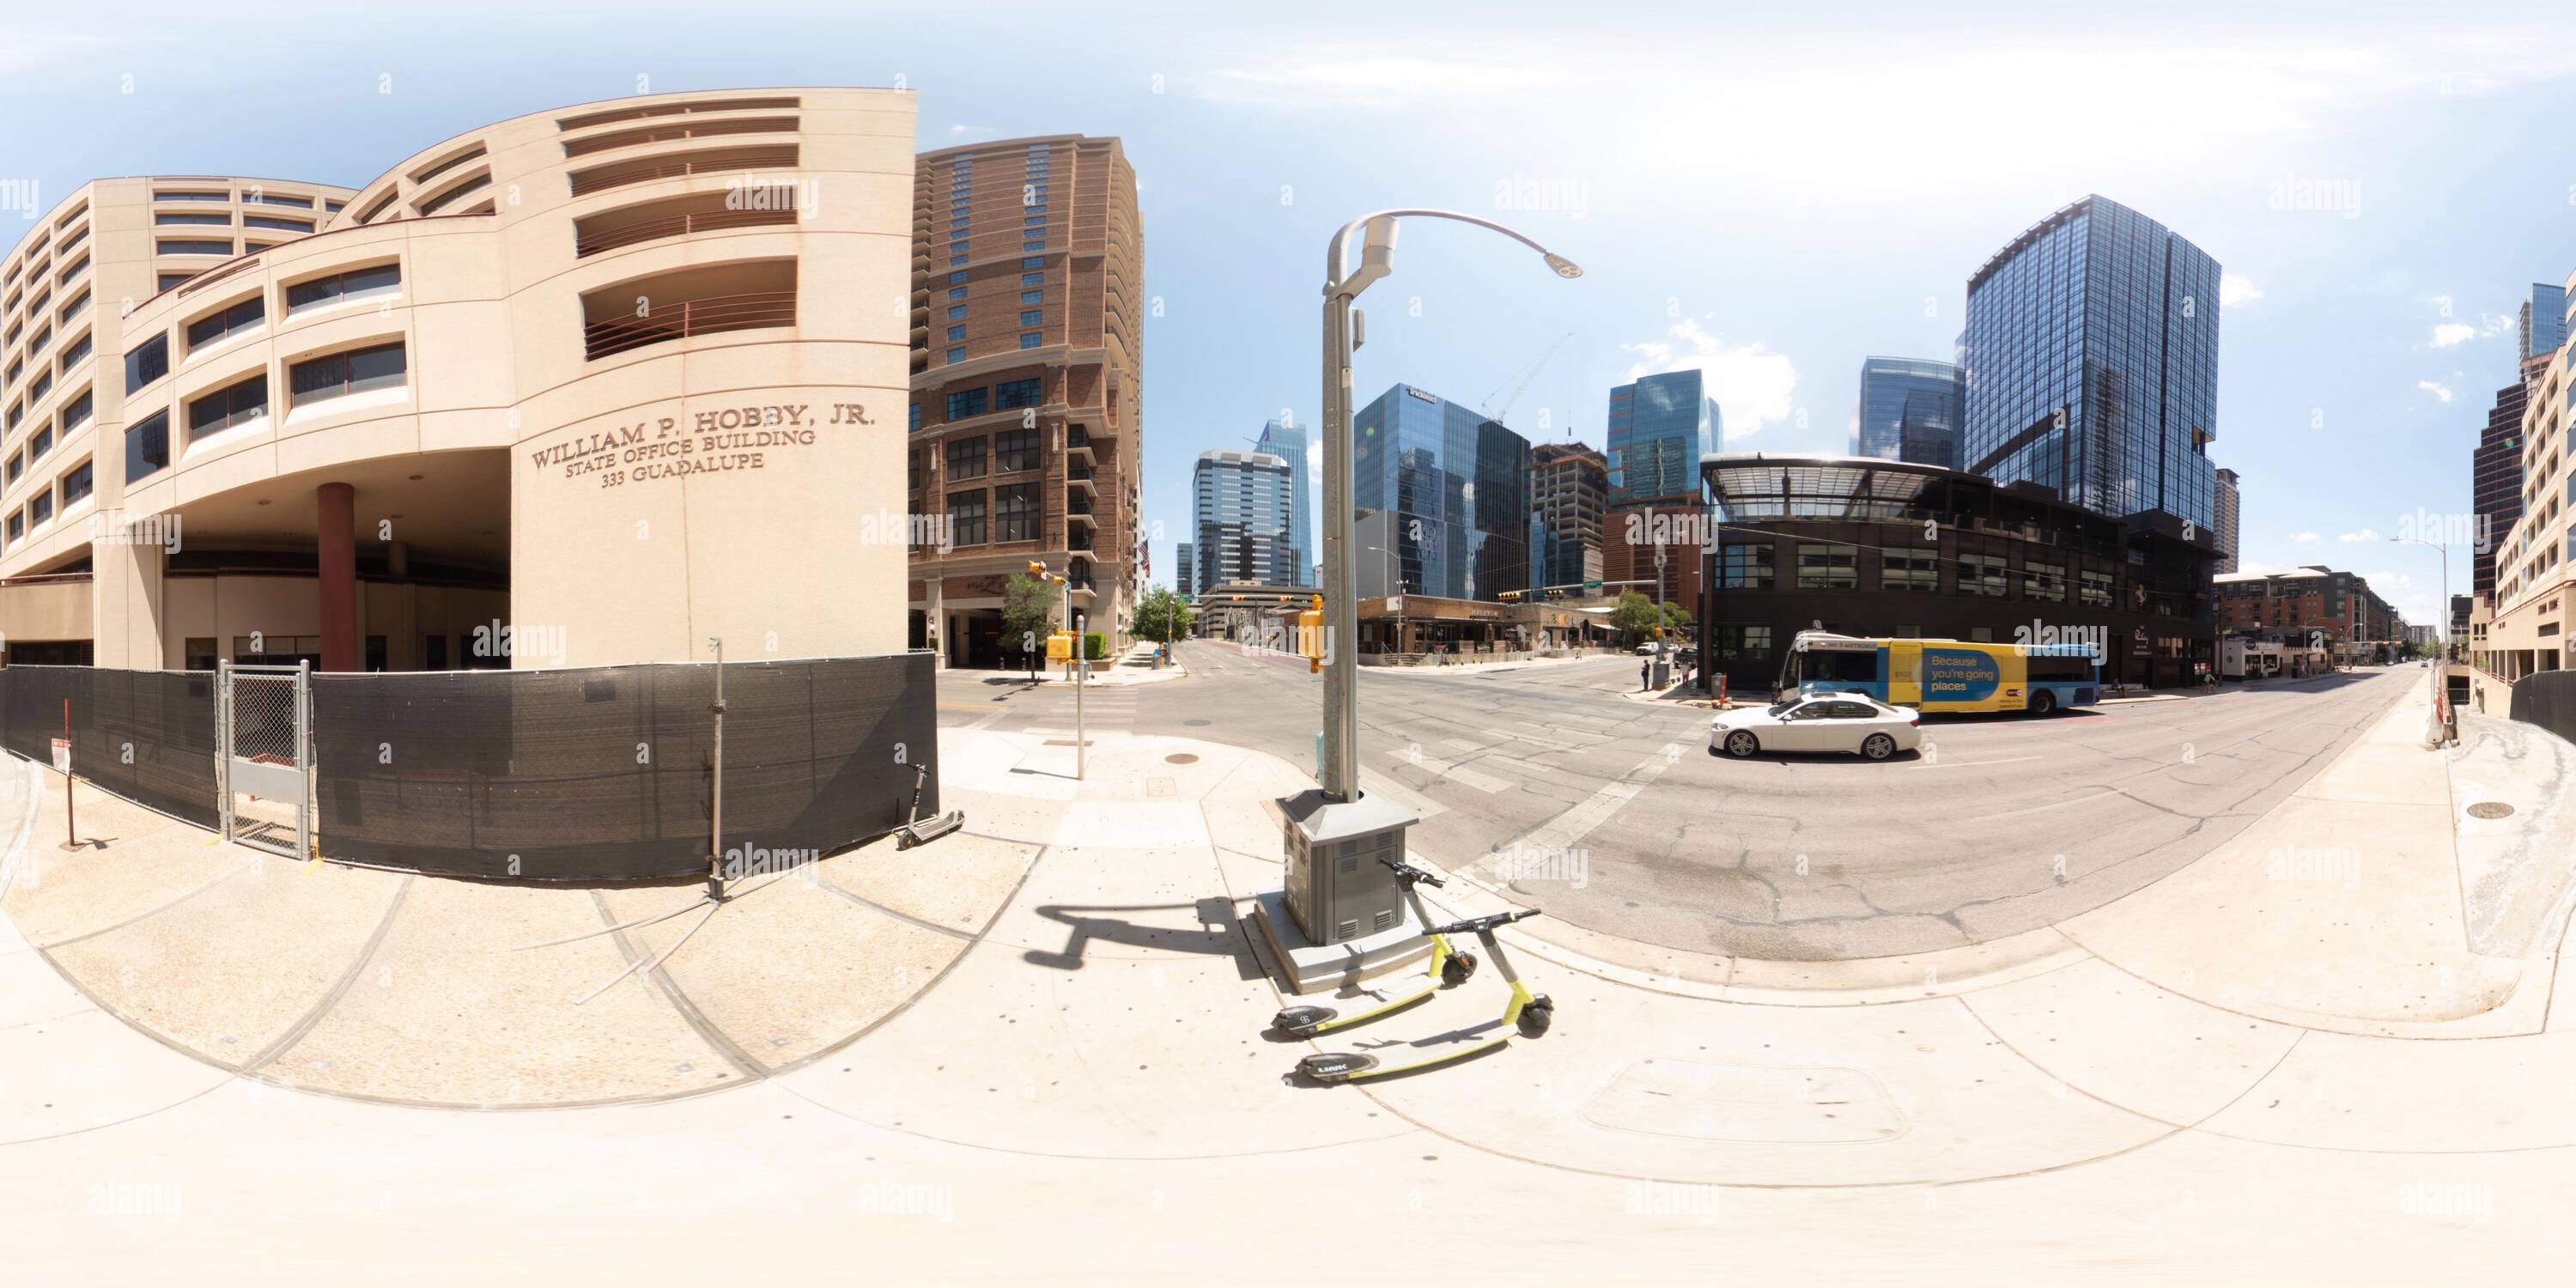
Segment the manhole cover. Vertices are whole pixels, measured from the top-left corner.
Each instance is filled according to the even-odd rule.
[[[1199,759],[1197,755],[1189,753],[1176,753],[1166,757],[1166,763],[1177,765],[1185,765],[1197,763]]]
[[[1212,721],[1205,719],[1190,719],[1183,722],[1187,727],[1204,727],[1210,725]]]
[[[2478,802],[2467,807],[2467,813],[2474,818],[2492,820],[2506,817],[2514,813],[2514,807],[2508,804],[2497,802]]]

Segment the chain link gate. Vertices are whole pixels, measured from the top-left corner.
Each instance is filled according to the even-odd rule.
[[[217,783],[222,838],[304,859],[317,855],[313,834],[312,709],[309,666],[257,666],[220,662],[217,687]]]

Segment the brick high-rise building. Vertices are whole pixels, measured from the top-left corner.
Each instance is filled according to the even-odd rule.
[[[910,599],[915,647],[936,646],[947,665],[996,666],[1006,652],[1000,613],[1008,579],[1034,558],[1072,579],[1074,610],[1088,614],[1087,629],[1118,637],[1147,576],[1138,520],[1140,473],[1142,237],[1134,173],[1117,138],[1058,135],[945,148],[918,156],[914,187],[909,484],[915,526]]]

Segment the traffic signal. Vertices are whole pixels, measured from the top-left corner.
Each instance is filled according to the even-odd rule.
[[[1321,671],[1324,652],[1324,629],[1323,600],[1320,595],[1313,595],[1309,608],[1299,614],[1297,621],[1300,652],[1310,661],[1310,674]]]

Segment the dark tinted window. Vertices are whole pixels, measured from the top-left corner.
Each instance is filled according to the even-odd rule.
[[[193,441],[258,418],[267,411],[267,391],[265,374],[236,383],[227,388],[191,401],[188,405],[189,439]]]
[[[131,483],[165,468],[169,464],[168,435],[169,416],[165,410],[129,426],[126,430],[126,482]]]
[[[212,343],[234,332],[259,324],[264,321],[264,299],[255,296],[189,324],[187,331],[188,345],[192,349]]]
[[[2032,656],[2027,659],[2027,678],[2032,681],[2080,681],[2094,679],[2094,662],[2087,656],[2064,657]]]
[[[169,372],[168,340],[166,335],[159,335],[131,351],[125,356],[126,392],[130,395]]]
[[[294,365],[290,370],[291,403],[300,405],[374,389],[397,387],[404,383],[405,359],[403,344],[394,343],[318,358]]]
[[[398,264],[387,264],[333,275],[291,285],[287,289],[287,304],[290,312],[302,308],[368,295],[386,293],[398,288],[401,281]]]

